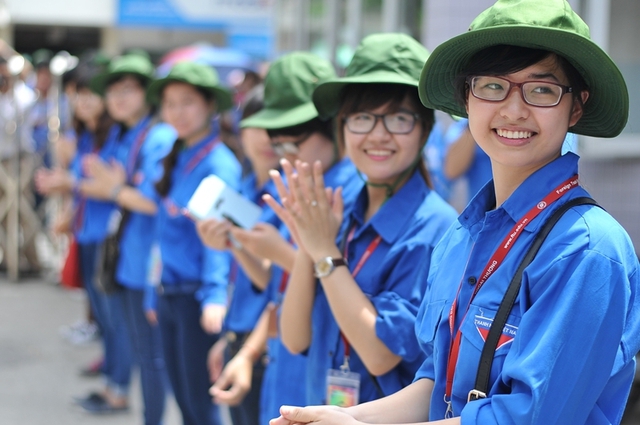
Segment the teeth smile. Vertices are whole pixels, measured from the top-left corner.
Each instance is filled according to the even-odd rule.
[[[385,150],[372,150],[370,149],[366,151],[367,153],[368,154],[374,156],[389,156],[391,155],[391,151]]]
[[[497,129],[497,134],[502,137],[504,137],[510,139],[520,139],[532,137],[533,133],[532,132],[524,131],[511,131],[499,129]]]

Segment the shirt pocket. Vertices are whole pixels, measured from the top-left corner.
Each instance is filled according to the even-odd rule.
[[[456,366],[452,392],[455,396],[466,400],[469,392],[474,388],[481,355],[488,334],[496,314],[496,310],[472,304],[469,309],[460,328],[462,334],[458,359]],[[504,327],[494,354],[490,375],[489,390],[500,376],[506,356],[510,350],[517,333],[520,322],[520,317],[511,313]]]
[[[423,350],[435,339],[435,336],[443,317],[443,312],[446,300],[439,300],[422,304],[418,313],[416,325],[416,334],[419,342]]]

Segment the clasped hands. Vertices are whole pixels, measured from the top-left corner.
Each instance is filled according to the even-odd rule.
[[[340,255],[335,242],[343,217],[344,206],[341,188],[334,189],[325,187],[322,164],[318,160],[312,165],[299,161],[295,161],[295,168],[288,160],[282,159],[281,164],[287,182],[287,186],[280,172],[273,170],[269,173],[275,183],[282,205],[269,195],[265,195],[263,199],[276,213],[288,228],[295,242],[303,250],[315,261],[330,255]]]

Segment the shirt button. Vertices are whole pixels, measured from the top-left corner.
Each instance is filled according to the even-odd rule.
[[[474,285],[478,282],[477,281],[476,277],[472,276],[468,278],[468,282],[470,285]]]
[[[333,351],[329,351],[328,355],[330,356],[328,357],[333,357]]]

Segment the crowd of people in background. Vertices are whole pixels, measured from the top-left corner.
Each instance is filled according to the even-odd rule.
[[[459,90],[467,96],[467,109],[443,108],[425,88],[423,69],[431,54],[408,35],[385,33],[364,37],[347,68],[337,73],[331,62],[307,52],[292,52],[275,59],[263,73],[259,67],[237,70],[243,78],[222,81],[214,67],[188,60],[177,62],[162,76],[144,51],[134,51],[109,59],[95,52],[82,54],[77,66],[65,73],[53,99],[50,64],[55,52],[39,51],[32,55],[31,72],[11,76],[5,60],[0,60],[0,129],[20,115],[18,143],[0,142],[2,165],[18,157],[32,173],[30,200],[36,210],[50,199],[62,200],[60,208],[41,216],[48,233],[69,236],[77,248],[82,286],[87,295],[87,317],[64,329],[64,336],[76,344],[99,338],[103,355],[81,369],[81,374],[103,378],[96,391],[73,398],[75,404],[91,415],[129,411],[131,374],[139,372],[146,425],[162,425],[167,396],[175,398],[185,425],[221,425],[219,405],[229,405],[233,425],[265,424],[275,417],[283,424],[311,422],[336,413],[335,424],[347,419],[375,423],[367,409],[343,409],[380,399],[368,409],[383,420],[414,421],[461,415],[461,380],[440,376],[457,328],[487,336],[477,320],[492,310],[473,304],[469,291],[483,276],[465,271],[489,255],[496,243],[479,224],[486,211],[499,212],[517,196],[523,206],[527,193],[493,192],[514,171],[504,164],[500,148],[476,143],[473,133],[484,138],[478,103],[520,102],[511,109],[567,108],[568,122],[557,122],[557,150],[533,165],[556,178],[576,168],[574,127],[582,115],[582,105],[570,110],[556,88],[582,84],[572,65],[545,51],[514,51],[502,45],[486,57],[515,58],[507,67],[477,59]],[[212,173],[262,209],[257,225],[245,229],[230,221],[195,217],[185,209],[200,183]],[[630,359],[615,358],[624,375],[613,390],[622,398],[628,389]],[[447,310],[462,292],[477,322]],[[580,212],[592,220],[605,223],[623,241],[624,231],[601,211]],[[536,196],[550,185],[540,173],[521,181]],[[61,137],[53,143],[50,136],[51,102],[55,102]],[[510,81],[531,68],[538,86],[532,88]],[[335,410],[281,410],[281,406],[324,405],[341,406]],[[633,269],[629,245],[621,242],[619,262]],[[393,399],[415,413],[382,414],[396,409],[385,398],[399,392]],[[452,189],[463,179],[467,182],[462,201],[452,202]],[[522,100],[496,94],[498,85],[506,82]],[[526,337],[529,330],[523,309],[513,324]],[[118,250],[112,270],[104,267],[112,241]],[[416,405],[428,405],[434,382],[438,392],[427,415]],[[632,273],[625,269],[618,277],[635,291]],[[620,419],[619,404],[597,414]],[[473,242],[481,239],[491,246],[486,253],[473,250]],[[493,393],[518,383],[497,382],[493,372]],[[577,132],[589,135],[594,127],[577,127]],[[435,277],[454,286],[446,289],[434,281]],[[507,212],[492,224],[507,223]],[[517,138],[522,129],[500,137]],[[457,212],[471,201],[460,220]]]

